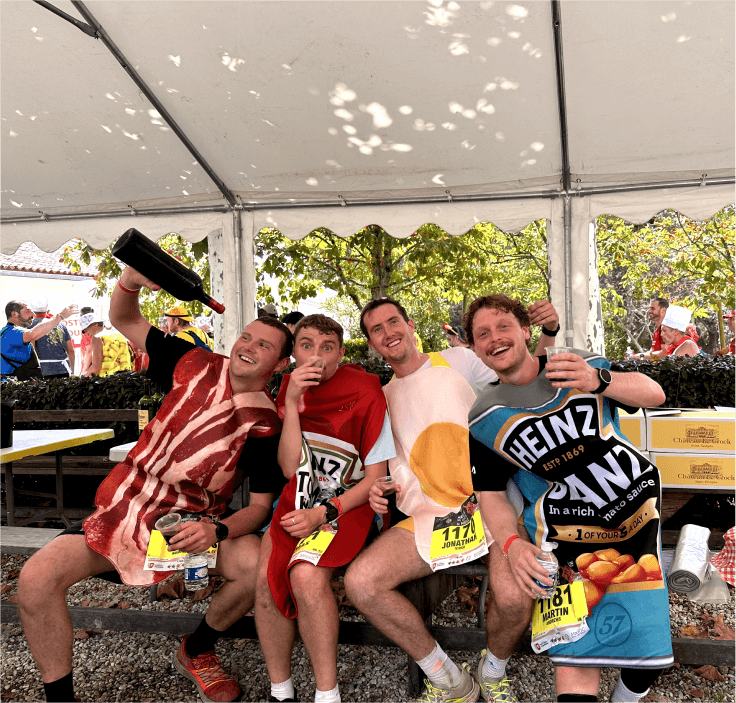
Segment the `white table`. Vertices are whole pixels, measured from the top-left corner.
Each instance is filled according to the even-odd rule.
[[[125,460],[127,455],[137,442],[135,441],[120,445],[110,448],[109,455],[109,459],[114,462],[119,463]]]
[[[66,526],[70,526],[71,522],[64,512],[63,495],[62,453],[64,449],[87,444],[100,440],[114,438],[114,431],[110,429],[64,429],[62,430],[14,430],[13,435],[13,446],[0,450],[0,461],[4,466],[6,482],[6,495],[9,526],[22,526],[54,516],[59,516]],[[43,454],[54,453],[56,457],[56,494],[22,490],[17,493],[55,499],[56,508],[15,523],[15,513],[12,462],[30,456],[42,455]]]

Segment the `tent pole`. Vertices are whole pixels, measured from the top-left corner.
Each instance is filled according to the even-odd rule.
[[[386,205],[419,204],[429,204],[447,201],[447,195],[407,198],[361,199],[322,201],[292,201],[248,202],[245,209],[254,210],[343,207],[346,203],[352,207]],[[45,221],[120,217],[135,215],[162,215],[213,212],[228,212],[232,208],[223,204],[209,206],[187,206],[159,208],[136,208],[134,214],[130,209],[101,211],[69,212],[60,214],[42,213]],[[582,187],[571,193],[577,196],[678,188],[715,185],[731,185],[736,183],[735,178],[714,178],[704,180],[699,179],[622,185],[618,186]],[[545,198],[554,199],[566,195],[561,191],[520,192],[453,195],[453,202],[485,202]],[[0,224],[10,224],[28,222],[36,222],[42,217],[36,214],[30,216],[10,216],[0,217]]]
[[[559,121],[561,144],[563,204],[564,290],[565,322],[564,336],[566,346],[574,346],[574,338],[572,268],[572,217],[570,197],[571,177],[570,168],[566,101],[561,19],[561,10],[559,0],[551,0],[551,6],[555,54]]]
[[[235,198],[223,181],[215,172],[149,87],[143,80],[92,14],[80,0],[72,0],[72,4],[95,30],[99,37],[118,62],[135,83],[203,169],[212,180],[231,206],[236,206]]]
[[[242,292],[242,225],[241,210],[237,208],[233,210],[233,231],[234,243],[235,265],[235,288],[236,310],[237,334],[239,335],[245,327],[243,315]]]

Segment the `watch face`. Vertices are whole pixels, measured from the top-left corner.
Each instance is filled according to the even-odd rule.
[[[326,503],[326,518],[327,522],[331,522],[338,517],[338,509],[331,503]]]
[[[599,377],[602,382],[609,384],[612,382],[612,376],[609,370],[605,369],[599,369]]]

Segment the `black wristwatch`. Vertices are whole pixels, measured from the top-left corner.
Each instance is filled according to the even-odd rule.
[[[604,368],[600,368],[597,370],[597,374],[600,381],[600,385],[592,392],[595,394],[601,394],[608,388],[612,381],[612,377],[611,372]]]
[[[544,327],[541,328],[541,333],[549,337],[555,337],[561,329],[559,323],[557,327],[554,331],[552,331],[548,330]]]
[[[227,539],[229,535],[229,529],[227,525],[219,521],[218,516],[210,516],[216,528],[216,539],[218,543],[223,541]]]
[[[337,519],[339,514],[338,509],[330,500],[322,504],[326,509],[326,514],[325,516],[326,522],[331,522]]]

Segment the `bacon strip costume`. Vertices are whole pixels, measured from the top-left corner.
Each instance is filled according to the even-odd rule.
[[[476,491],[501,491],[511,475],[530,504],[523,511],[523,524],[535,544],[550,540],[558,543],[555,553],[568,581],[578,574],[584,579],[590,631],[577,641],[554,646],[548,651],[554,665],[656,669],[672,664],[668,593],[662,573],[660,530],[661,486],[659,470],[628,441],[620,430],[615,400],[575,389],[555,389],[544,373],[545,357],[540,357],[540,373],[531,383],[521,386],[495,385],[478,398],[470,413],[470,434],[495,453],[483,466],[477,464],[472,483]],[[602,357],[575,349],[593,368],[610,368],[609,362]]]
[[[83,527],[88,546],[111,561],[125,584],[143,586],[164,580],[172,574],[143,570],[151,530],[157,518],[173,509],[217,515],[222,513],[241,477],[237,461],[248,436],[270,436],[281,430],[274,403],[264,391],[233,394],[228,375],[229,359],[195,347],[184,355],[175,367],[172,387],[155,418],[145,428],[139,440],[123,462],[117,465],[99,487],[95,500],[97,511],[85,520]]]
[[[323,385],[308,388],[302,397],[305,404],[299,413],[303,441],[303,451],[300,466],[283,491],[270,526],[272,550],[268,566],[268,581],[274,601],[283,615],[292,619],[297,617],[297,608],[294,601],[288,576],[289,562],[299,541],[288,534],[280,525],[282,516],[294,510],[312,507],[315,498],[322,488],[331,487],[338,497],[365,477],[364,462],[380,436],[386,414],[386,404],[378,377],[353,364],[339,366],[333,377]],[[337,567],[351,562],[363,546],[374,518],[371,506],[367,503],[338,517],[338,532],[319,562],[318,566]],[[279,412],[283,418],[286,391],[290,378],[287,374],[284,378],[277,400]]]

